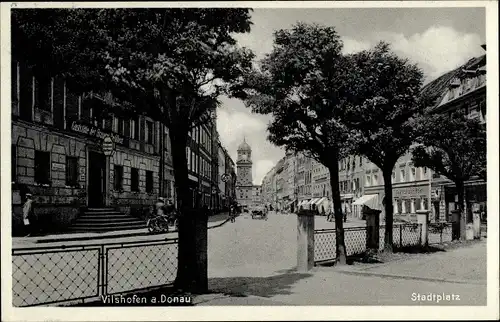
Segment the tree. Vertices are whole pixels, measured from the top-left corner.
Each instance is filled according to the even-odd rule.
[[[342,125],[344,105],[349,94],[349,87],[354,76],[351,72],[350,61],[342,55],[342,43],[339,36],[333,27],[328,27],[300,23],[287,30],[280,30],[274,33],[274,49],[260,63],[260,69],[247,76],[246,89],[241,97],[254,112],[273,115],[273,120],[268,128],[269,134],[268,139],[273,143],[295,152],[303,153],[329,168],[335,217],[337,255],[338,263],[345,264],[346,256],[339,184],[339,160],[350,151],[348,128]]]
[[[179,231],[178,268],[175,286],[186,291],[202,292],[207,289],[206,254],[200,253],[198,247],[206,242],[206,232],[198,231],[207,227],[199,224],[207,219],[198,211],[194,211],[190,198],[186,152],[188,134],[191,128],[212,121],[220,94],[231,92],[234,85],[243,79],[241,75],[251,67],[253,53],[237,46],[234,34],[250,31],[250,14],[248,9],[192,9],[177,8],[173,9],[80,9],[57,12],[40,10],[33,13],[45,28],[46,32],[28,32],[22,26],[30,24],[28,19],[18,22],[25,41],[38,41],[32,35],[49,42],[41,46],[46,57],[66,46],[70,49],[48,61],[50,65],[62,67],[56,71],[85,86],[85,90],[94,92],[95,96],[103,98],[105,94],[113,99],[104,100],[103,109],[124,115],[145,114],[160,122],[169,129],[171,141],[177,202],[181,214]],[[60,21],[78,21],[84,25],[83,32],[76,32],[74,23],[66,25],[62,23],[56,28],[50,28],[50,15],[63,15]],[[66,62],[80,61],[84,67],[88,59],[93,73],[82,72]],[[90,57],[74,50],[85,46],[89,48]],[[64,42],[64,37],[75,30],[75,35],[69,43]],[[30,30],[37,30],[35,25]]]
[[[385,219],[386,223],[385,236],[385,248],[392,252],[393,234],[392,171],[398,159],[407,152],[415,139],[414,122],[415,117],[422,113],[424,105],[420,99],[419,94],[422,84],[423,74],[418,67],[392,53],[388,44],[382,42],[372,49],[351,55],[354,62],[354,71],[357,76],[352,84],[349,107],[348,125],[353,131],[353,140],[357,154],[364,155],[382,171],[384,181]]]
[[[421,144],[412,149],[412,158],[415,165],[419,167],[427,167],[453,181],[457,190],[458,198],[458,209],[460,213],[460,238],[465,239],[466,214],[464,205],[466,201],[465,182],[476,176],[480,176],[486,172],[486,128],[476,119],[469,118],[462,112],[458,111],[451,114],[437,114],[427,115],[419,119],[418,126],[419,137],[417,141]]]

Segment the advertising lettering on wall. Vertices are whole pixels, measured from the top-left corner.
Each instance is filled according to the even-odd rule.
[[[111,137],[113,141],[117,144],[123,145],[125,141],[124,137],[121,136],[115,133],[109,133],[93,125],[85,123],[78,121],[74,121],[71,126],[71,130],[85,135],[98,138],[102,140],[107,137]]]
[[[428,193],[428,187],[406,187],[404,188],[399,188],[394,190],[394,197],[418,197],[422,195],[427,195]]]

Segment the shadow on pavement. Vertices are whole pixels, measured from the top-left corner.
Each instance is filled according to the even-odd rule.
[[[312,274],[304,273],[290,273],[266,277],[240,277],[218,278],[213,278],[209,279],[209,288],[211,293],[221,293],[235,297],[257,296],[262,297],[271,297],[275,295],[284,295],[293,294],[290,290],[292,285],[302,279],[312,276]]]
[[[423,253],[431,253],[442,252],[446,252],[446,249],[439,247],[428,245],[430,246],[409,246],[397,248],[393,251],[396,253],[408,253],[412,254]]]
[[[229,218],[229,217],[228,213],[221,213],[209,217],[208,219],[208,223],[212,223],[216,222],[223,221]]]

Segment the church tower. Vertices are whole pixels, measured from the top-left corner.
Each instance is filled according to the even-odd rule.
[[[251,147],[247,144],[245,138],[242,143],[238,146],[237,155],[237,160],[236,164],[237,168],[237,173],[236,188],[237,200],[240,205],[250,206],[252,202],[252,191],[253,187],[252,172]]]

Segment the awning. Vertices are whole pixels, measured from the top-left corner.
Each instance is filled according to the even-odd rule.
[[[289,202],[288,205],[294,204],[293,203],[297,200],[293,200]]]
[[[310,205],[312,205],[316,203],[320,198],[315,198],[311,199],[308,203]]]
[[[305,201],[303,204],[303,206],[309,205],[312,201],[314,199],[312,199]]]
[[[323,197],[318,199],[313,203],[316,205],[318,205],[323,202],[326,198],[327,197]]]
[[[352,205],[364,205],[372,209],[377,210],[381,210],[379,209],[378,200],[378,194],[367,194],[369,195],[364,195],[356,200]]]
[[[319,210],[322,206],[324,210],[327,211],[329,207],[329,202],[328,198],[324,197],[322,198],[320,198],[320,200],[316,202],[316,205]]]

